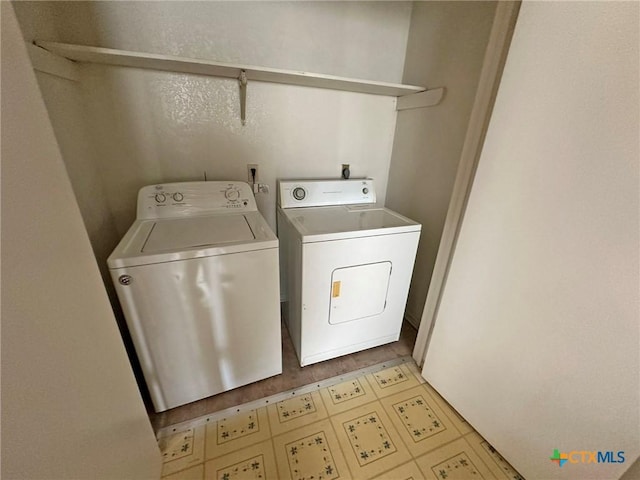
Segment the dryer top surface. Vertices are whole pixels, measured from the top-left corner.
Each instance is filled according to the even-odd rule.
[[[309,208],[296,208],[282,209],[285,215],[303,238],[303,243],[338,239],[413,232],[420,231],[421,225],[397,213],[385,208],[378,208],[365,205],[363,206],[340,206]]]

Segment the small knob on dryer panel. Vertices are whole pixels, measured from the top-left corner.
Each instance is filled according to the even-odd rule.
[[[299,201],[303,200],[306,196],[306,191],[301,187],[295,187],[292,193],[294,198]]]
[[[166,195],[164,194],[158,193],[160,194],[156,194],[155,197],[156,202],[160,203],[164,203],[166,200]]]

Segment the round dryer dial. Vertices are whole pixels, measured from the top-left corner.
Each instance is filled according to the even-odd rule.
[[[293,197],[297,200],[303,200],[306,196],[306,191],[301,187],[295,187],[292,193]]]

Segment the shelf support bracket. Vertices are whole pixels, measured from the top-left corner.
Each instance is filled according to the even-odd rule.
[[[398,97],[396,109],[397,111],[434,106],[438,105],[444,96],[445,90],[444,86],[443,87],[431,89],[421,92]]]
[[[247,81],[246,70],[241,70],[238,79],[239,83],[240,95],[240,110],[241,122],[244,127],[246,124],[246,103]]]
[[[79,67],[76,63],[58,55],[53,54],[43,48],[27,42],[27,47],[33,67],[35,70],[57,76],[58,77],[77,82],[80,81]]]

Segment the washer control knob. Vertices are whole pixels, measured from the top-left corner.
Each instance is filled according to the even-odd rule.
[[[133,280],[131,276],[127,275],[120,275],[118,280],[121,285],[125,285],[126,286],[131,284]]]
[[[166,200],[166,196],[167,195],[159,193],[161,194],[156,194],[155,197],[156,202],[160,203],[164,203]]]
[[[240,194],[238,190],[232,187],[232,188],[227,189],[225,192],[225,196],[227,200],[231,201],[235,201],[239,199]]]
[[[181,202],[184,198],[183,194],[179,193],[174,193],[173,196],[174,201],[179,202]]]
[[[362,189],[363,194],[365,194],[369,193],[369,189],[365,187],[365,188]]]
[[[301,187],[296,187],[293,191],[293,197],[297,200],[303,200],[306,196],[306,191]]]

